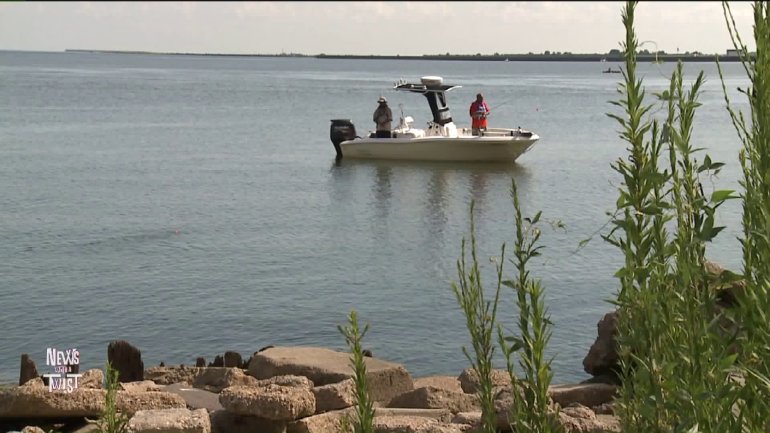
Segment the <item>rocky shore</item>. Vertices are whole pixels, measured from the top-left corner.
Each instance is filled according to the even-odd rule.
[[[355,415],[355,389],[349,353],[317,347],[269,347],[261,349],[245,360],[237,352],[227,352],[207,365],[203,358],[197,359],[197,366],[158,366],[144,369],[139,350],[126,341],[113,341],[108,348],[108,360],[121,375],[116,401],[117,409],[129,417],[129,432],[240,433],[329,433],[351,431]],[[366,357],[368,389],[375,403],[374,429],[378,432],[471,432],[479,429],[481,412],[476,393],[478,382],[470,369],[459,372],[457,376],[412,377],[404,366],[373,357]],[[0,431],[83,433],[96,431],[96,426],[86,421],[97,419],[105,408],[104,372],[98,368],[81,372],[77,386],[69,392],[53,389],[37,373],[34,362],[22,354],[20,385],[0,390]],[[560,407],[559,418],[567,432],[619,432],[618,422],[613,413],[613,400],[618,388],[613,383],[588,383],[556,385],[549,388],[553,406]],[[507,412],[511,402],[510,386],[507,371],[499,370],[494,373],[497,390],[498,427],[501,432],[510,431]]]

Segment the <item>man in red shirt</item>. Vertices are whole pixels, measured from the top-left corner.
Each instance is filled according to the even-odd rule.
[[[470,106],[469,113],[472,119],[472,135],[480,135],[480,131],[486,130],[488,126],[487,121],[487,117],[490,113],[490,109],[484,100],[483,95],[480,93],[476,95],[476,100]]]

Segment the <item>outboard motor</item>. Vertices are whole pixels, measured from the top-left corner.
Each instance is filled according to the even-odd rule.
[[[330,137],[337,154],[337,159],[341,159],[342,155],[340,145],[344,141],[355,139],[357,137],[355,127],[350,119],[332,119],[330,129]]]

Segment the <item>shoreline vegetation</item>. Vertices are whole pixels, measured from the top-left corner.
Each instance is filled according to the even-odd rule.
[[[625,62],[622,53],[617,50],[612,50],[608,53],[576,54],[565,52],[554,52],[518,54],[427,54],[414,56],[406,55],[355,55],[321,54],[313,55],[293,53],[269,54],[243,54],[209,53],[158,52],[144,51],[108,50],[66,49],[64,53],[123,54],[182,56],[237,57],[289,57],[340,60],[430,60],[465,61],[548,61],[571,62]],[[653,53],[642,51],[637,55],[637,62],[655,62],[660,63],[681,61],[686,62],[737,62],[741,60],[741,55],[732,53],[726,54],[705,54],[697,52],[672,54],[663,52]]]

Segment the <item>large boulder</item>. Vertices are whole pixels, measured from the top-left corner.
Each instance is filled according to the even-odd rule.
[[[466,393],[474,394],[478,392],[480,383],[478,375],[473,368],[465,368],[457,378],[463,391]],[[507,370],[497,369],[493,369],[491,372],[491,376],[493,388],[510,388],[511,384],[510,376]]]
[[[323,348],[297,346],[299,347],[272,347],[254,354],[249,366],[248,374],[259,379],[264,379],[281,375],[294,375],[308,377],[317,387],[343,381],[354,376],[354,371],[351,365],[351,354]],[[370,357],[365,357],[368,390],[373,400],[381,402],[388,402],[395,396],[413,389],[413,381],[406,369],[401,365]]]
[[[52,392],[45,386],[26,386],[34,382],[30,381],[22,387],[0,391],[0,419],[17,418],[33,418],[94,417],[98,416],[104,409],[104,403],[105,391],[94,389],[77,389],[70,393],[58,391]]]
[[[275,384],[269,384],[262,386],[235,386],[224,389],[219,395],[219,401],[227,411],[235,414],[251,416],[277,421],[290,421],[315,414],[315,399],[311,389],[306,387],[290,386],[283,386]]]
[[[70,393],[58,391],[50,392],[46,386],[23,386],[13,389],[0,391],[0,419],[7,418],[24,418],[28,417],[41,418],[96,417],[103,411],[106,391],[102,389],[76,389]],[[164,392],[134,392],[118,391],[116,397],[116,406],[118,411],[131,415],[139,410],[147,409],[185,408],[185,402],[180,396]]]
[[[227,387],[239,385],[256,385],[258,381],[254,377],[246,375],[243,370],[239,368],[217,367],[207,367],[201,368],[200,372],[195,378],[192,384],[193,387],[216,393],[220,392]]]
[[[355,385],[353,379],[348,379],[341,382],[315,387],[312,389],[316,402],[316,413],[320,413],[350,407],[356,404]]]
[[[130,416],[140,410],[151,410],[185,408],[186,406],[185,400],[181,396],[167,392],[157,391],[140,392],[118,391],[116,397],[116,407],[118,411]]]

